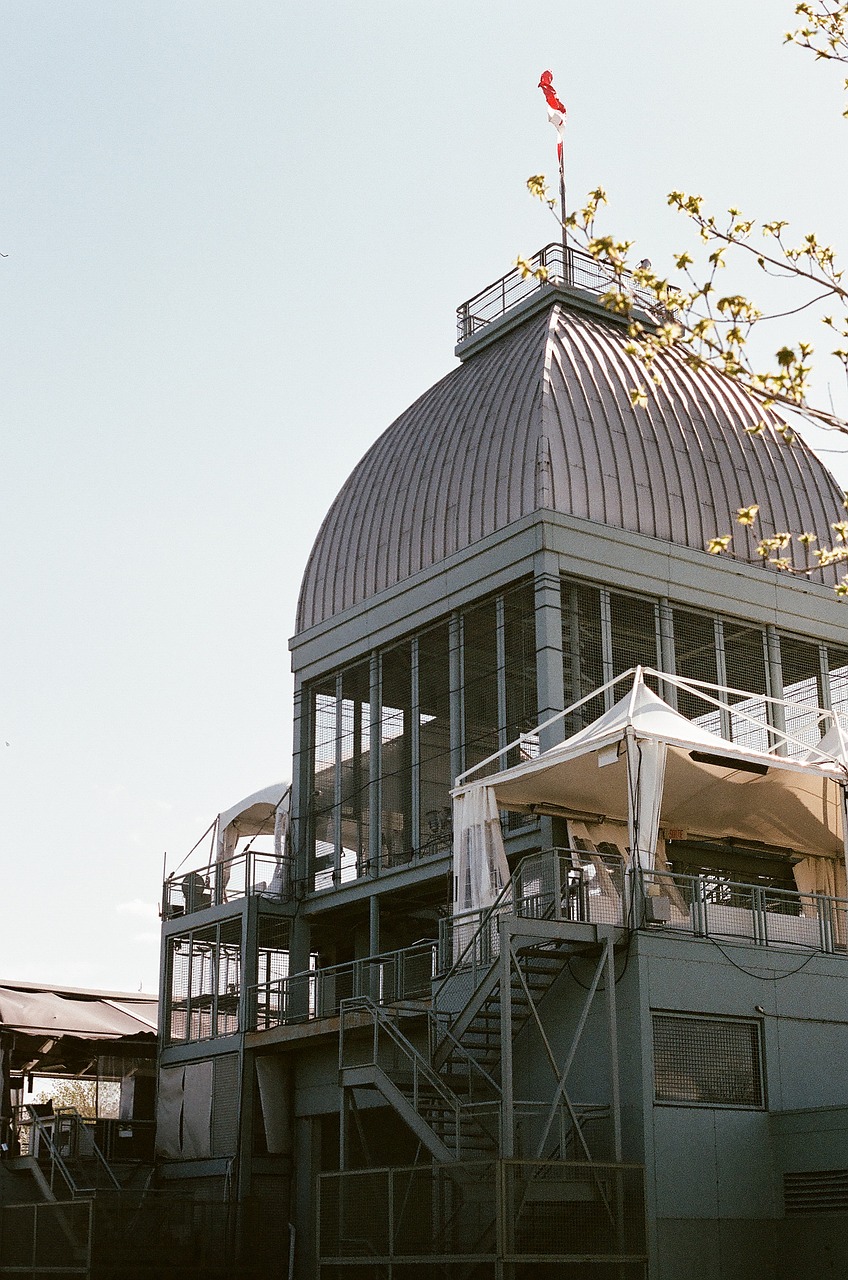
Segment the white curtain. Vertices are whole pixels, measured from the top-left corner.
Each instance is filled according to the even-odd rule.
[[[667,755],[667,743],[637,737],[628,730],[627,739],[628,801],[628,830],[631,853],[631,866],[639,866],[645,871],[654,871]]]
[[[509,880],[510,874],[504,848],[499,815],[493,789],[478,783],[454,798],[453,915],[484,909],[492,905]]]

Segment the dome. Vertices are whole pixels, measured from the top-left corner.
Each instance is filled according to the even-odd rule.
[[[578,309],[553,288],[546,306],[478,347],[398,418],[365,454],[335,499],[318,534],[303,577],[296,628],[301,632],[349,609],[535,511],[551,510],[703,551],[710,537],[733,531],[738,507],[759,502],[758,534],[810,530],[829,543],[831,522],[841,509],[841,492],[827,470],[799,439],[789,447],[771,430],[755,438],[744,430],[764,418],[763,408],[740,387],[712,370],[692,370],[672,351],[656,361],[663,385],[652,388],[647,409],[633,408],[629,389],[646,379],[642,368],[626,351],[626,327],[597,311]]]

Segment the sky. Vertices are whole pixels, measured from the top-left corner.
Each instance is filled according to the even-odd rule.
[[[5,907],[0,935],[0,978],[128,990],[156,990],[161,870],[177,865],[220,810],[291,772],[291,682],[288,649],[302,570],[326,509],[362,453],[407,405],[454,366],[455,307],[557,233],[523,184],[530,173],[554,173],[554,140],[537,82],[546,67],[568,108],[567,166],[570,202],[600,183],[611,198],[606,225],[664,270],[690,234],[664,198],[675,187],[819,234],[847,250],[848,169],[839,72],[782,43],[794,6],[781,0],[550,2],[546,0],[240,0],[3,0],[0,63],[0,437],[0,626],[0,835]],[[846,409],[845,383],[823,373],[816,392]],[[787,340],[809,336],[811,325],[796,316],[776,324]],[[848,484],[845,460],[827,454],[842,483]]]

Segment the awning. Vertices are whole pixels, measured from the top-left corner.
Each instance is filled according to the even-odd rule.
[[[686,719],[648,688],[639,669],[626,695],[588,726],[535,759],[454,790],[457,799],[472,785],[489,787],[499,809],[567,816],[594,814],[630,823],[632,846],[644,850],[643,865],[648,865],[657,825],[709,838],[731,838],[789,847],[804,855],[843,857],[842,815],[843,791],[848,772],[835,753],[827,759],[799,760],[749,749],[729,741]],[[656,748],[661,747],[665,755],[664,770]]]
[[[78,1039],[114,1039],[156,1035],[158,1004],[148,996],[135,1001],[131,995],[107,995],[94,992],[78,995],[49,990],[37,990],[0,986],[0,1029],[14,1030],[29,1035],[69,1036]]]

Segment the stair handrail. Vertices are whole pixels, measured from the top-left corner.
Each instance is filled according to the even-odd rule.
[[[450,1040],[453,1047],[458,1051],[465,1061],[481,1075],[499,1099],[502,1094],[501,1087],[498,1083],[456,1037],[447,1023],[449,1015],[441,1014],[430,1008],[427,1013],[432,1033],[438,1034],[440,1040]],[[432,1038],[431,1046],[435,1047]]]
[[[424,1057],[394,1024],[388,1011],[366,996],[357,996],[342,1002],[340,1011],[341,1019],[340,1031],[343,1038],[345,1013],[359,1011],[369,1014],[374,1024],[375,1034],[373,1065],[382,1070],[379,1060],[377,1036],[381,1027],[411,1062],[413,1071],[413,1105],[417,1111],[418,1087],[418,1078],[422,1077],[454,1112],[455,1128],[455,1148],[458,1156],[460,1141],[460,1114],[462,1110],[461,1100],[429,1065]],[[340,1043],[340,1059],[342,1054],[342,1048]]]
[[[433,989],[433,1003],[436,1004],[438,996],[455,974],[467,966],[464,962],[470,951],[473,955],[478,941],[494,916],[504,914],[508,907],[514,906],[514,889],[526,864],[532,860],[538,860],[541,856],[538,851],[525,855],[514,869],[508,881],[492,904],[484,912],[477,927],[463,950],[454,960],[451,966],[442,976]],[[542,850],[542,855],[549,854],[553,857],[559,875],[560,849]],[[490,969],[492,965],[487,965],[486,972]],[[471,968],[477,968],[473,963]]]
[[[39,1116],[32,1104],[27,1104],[26,1108],[33,1126],[39,1138],[39,1145],[43,1141],[51,1160],[51,1166],[58,1168],[73,1199],[79,1192],[90,1192],[95,1188],[80,1187],[76,1182],[64,1158],[58,1145],[54,1140],[51,1126],[46,1122],[46,1118]]]
[[[97,1142],[94,1134],[91,1130],[92,1126],[86,1124],[85,1119],[79,1112],[75,1106],[59,1107],[56,1112],[57,1117],[67,1116],[71,1121],[78,1140],[80,1136],[84,1136],[97,1162],[105,1172],[114,1190],[122,1190],[122,1185],[114,1173],[106,1157]]]

